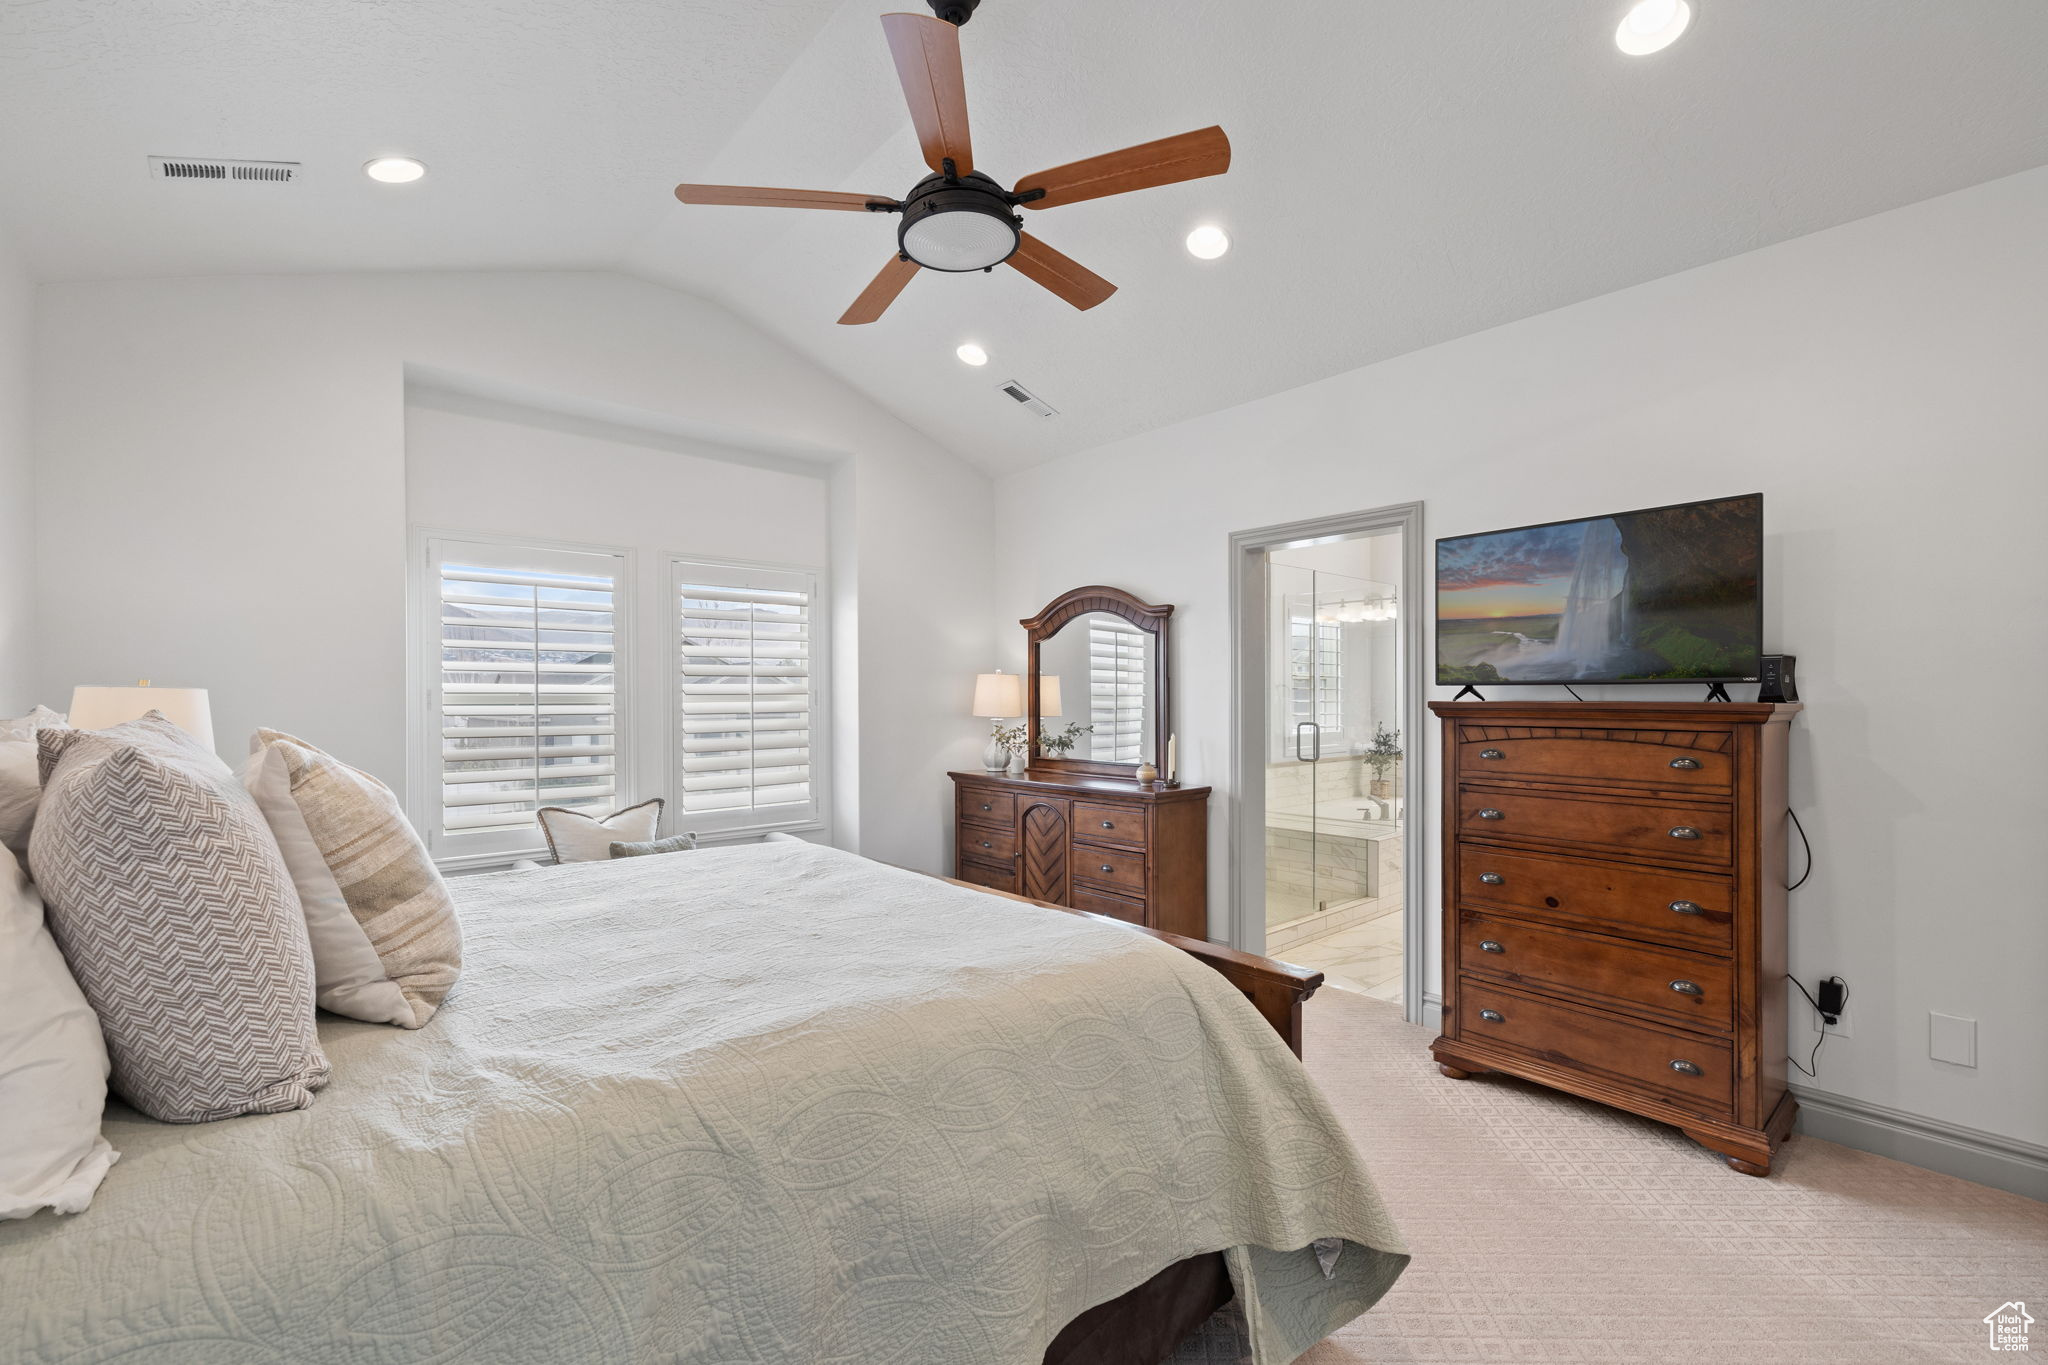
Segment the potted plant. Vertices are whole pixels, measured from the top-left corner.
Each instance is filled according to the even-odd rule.
[[[1399,745],[1400,731],[1387,729],[1384,725],[1376,724],[1372,741],[1364,756],[1373,773],[1369,786],[1369,794],[1376,799],[1391,799],[1396,793],[1392,774],[1403,757],[1403,751]]]
[[[1041,749],[1045,757],[1059,759],[1069,758],[1080,737],[1092,731],[1092,726],[1069,722],[1065,730],[1057,733],[1042,731],[1040,737]]]
[[[997,725],[992,732],[995,743],[1010,754],[1009,770],[1013,775],[1025,772],[1029,741],[1029,732],[1026,724],[1021,721],[1014,725]]]

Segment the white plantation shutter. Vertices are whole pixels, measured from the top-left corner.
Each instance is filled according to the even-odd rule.
[[[822,626],[817,576],[807,571],[748,567],[678,558],[671,563],[671,600],[676,628],[676,740],[674,798],[680,827],[717,831],[811,825],[821,820],[819,773],[823,751]]]
[[[1141,759],[1147,674],[1145,663],[1146,644],[1151,637],[1125,622],[1094,619],[1089,624],[1090,675],[1089,689],[1091,733],[1088,737],[1091,760],[1136,764]]]
[[[562,806],[604,813],[618,806],[626,748],[621,719],[620,591],[625,578],[625,556],[436,539],[427,545],[437,619],[431,626],[429,718],[433,755],[429,770],[438,780],[432,835],[438,857],[532,849],[541,843],[534,812],[541,806]]]

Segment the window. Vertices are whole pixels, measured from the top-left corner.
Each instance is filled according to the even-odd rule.
[[[804,570],[755,567],[678,558],[671,561],[671,600],[676,634],[675,827],[710,832],[815,826],[823,821],[824,691],[821,674],[825,653],[817,574]]]
[[[623,721],[622,589],[629,580],[626,555],[435,538],[426,541],[425,586],[427,704],[421,746],[424,785],[414,813],[426,816],[430,846],[438,859],[487,861],[541,846],[535,811],[549,805],[608,812],[619,804],[627,738]]]
[[[1342,625],[1320,621],[1311,616],[1293,616],[1289,623],[1290,693],[1289,726],[1312,721],[1322,728],[1328,743],[1342,733]]]
[[[1095,618],[1089,621],[1090,672],[1090,758],[1098,761],[1136,764],[1141,758],[1146,680],[1146,649],[1151,637],[1128,623]]]

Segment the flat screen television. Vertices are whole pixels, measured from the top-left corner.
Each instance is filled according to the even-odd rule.
[[[1436,543],[1436,681],[1443,686],[1755,681],[1761,652],[1762,495],[1755,494],[1439,539]]]

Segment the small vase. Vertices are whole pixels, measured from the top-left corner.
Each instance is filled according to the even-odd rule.
[[[1011,754],[1007,770],[1011,776],[1023,776],[1027,770],[1027,757],[1022,751]]]

